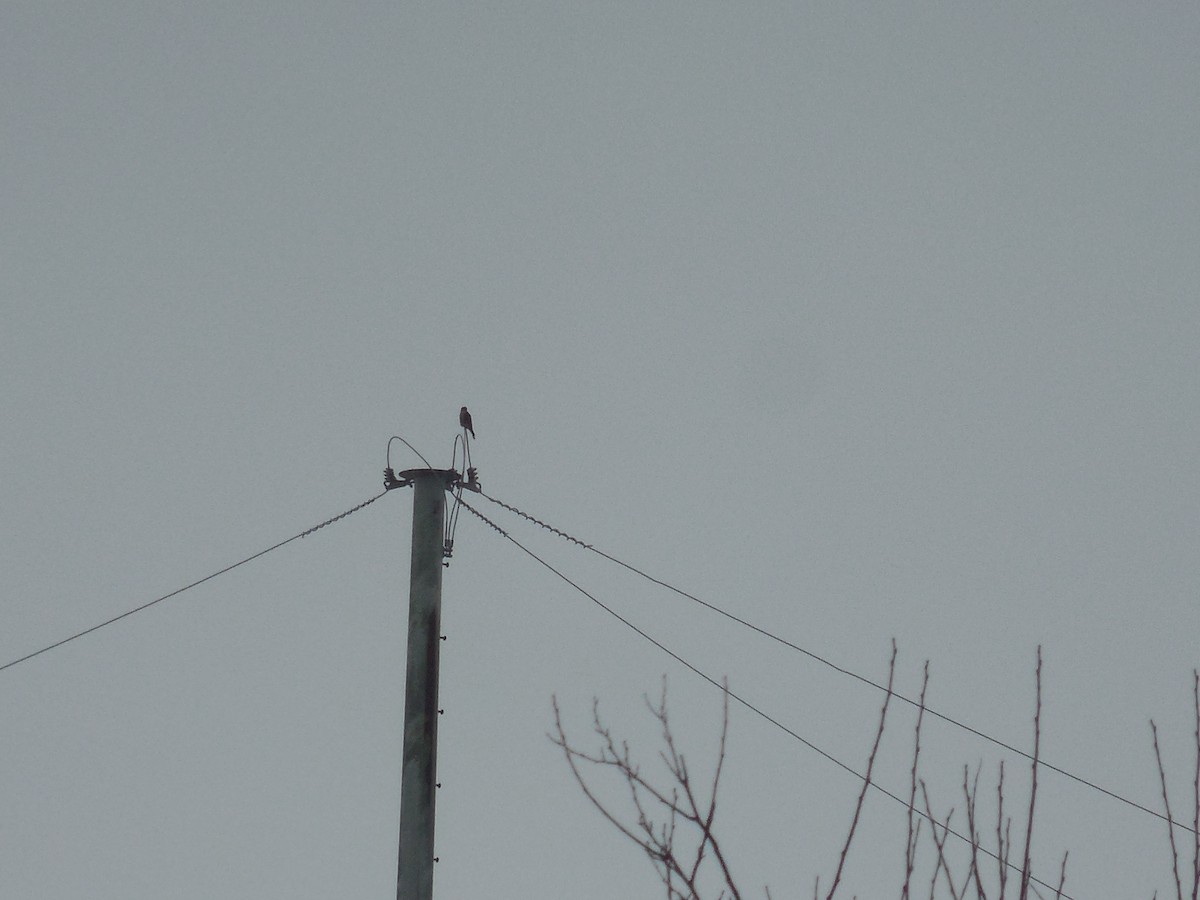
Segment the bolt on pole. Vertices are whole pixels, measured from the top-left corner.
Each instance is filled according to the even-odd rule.
[[[416,469],[399,473],[414,485],[414,497],[402,768],[397,900],[432,900],[434,854],[434,814],[435,808],[441,596],[446,487],[458,474],[452,470]]]

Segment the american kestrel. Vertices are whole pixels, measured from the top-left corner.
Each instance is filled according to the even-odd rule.
[[[473,429],[472,419],[470,414],[465,406],[461,407],[459,416],[460,426],[469,433],[473,439],[475,436]]]

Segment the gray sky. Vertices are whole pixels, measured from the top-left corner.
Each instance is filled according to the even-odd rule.
[[[899,688],[915,694],[922,660],[931,659],[930,705],[1014,744],[1030,745],[1035,646],[1046,652],[1043,754],[1051,761],[1147,805],[1158,803],[1147,718],[1158,719],[1181,806],[1190,794],[1191,672],[1199,660],[1200,372],[1200,12],[1194,4],[397,4],[8,2],[0,16],[0,265],[1,663],[175,589],[336,514],[379,491],[387,438],[398,432],[446,466],[461,403],[476,416],[475,460],[488,491],[852,670],[883,679],[892,636],[900,642]],[[113,626],[0,674],[0,894],[16,898],[394,897],[410,495],[401,491],[331,527]],[[440,897],[654,897],[651,868],[587,806],[546,737],[554,691],[584,740],[592,695],[650,763],[657,747],[640,699],[668,673],[679,737],[700,765],[711,756],[721,696],[464,513],[445,589],[437,888]],[[849,765],[864,763],[879,695],[489,508],[486,512],[659,639]],[[858,783],[750,713],[734,710],[720,824],[743,886],[794,898],[831,876]],[[1048,881],[1067,847],[1074,897],[1144,896],[1169,890],[1165,829],[1150,817],[1047,773],[1033,858]],[[845,896],[891,894],[902,878],[903,810],[876,794],[851,860]],[[944,726],[928,726],[926,779],[944,813],[968,762],[995,778],[996,749]],[[898,709],[882,750],[880,780],[903,792],[912,715]],[[1022,803],[1027,766],[1010,758],[1010,803]]]

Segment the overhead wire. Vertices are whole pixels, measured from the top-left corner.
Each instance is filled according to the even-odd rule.
[[[663,587],[759,634],[808,657],[840,673],[881,691],[887,691],[886,687],[867,677],[839,665],[816,653],[750,622],[714,604],[658,578],[515,507],[481,491],[484,498],[560,537],[598,555],[659,586]],[[1196,828],[1166,815],[1038,757],[1036,763],[1042,767],[1169,824],[1193,834],[1197,833]],[[1035,761],[1032,754],[937,710],[925,706],[926,714],[972,734],[1031,762]],[[912,707],[920,707],[919,701],[893,691],[893,696]]]
[[[391,442],[398,440],[405,444],[408,448],[422,460],[427,468],[432,468],[432,466],[424,456],[410,443],[405,439],[398,435],[394,435],[389,440],[386,454],[388,467],[391,468],[390,457]]]
[[[453,485],[447,489],[454,501],[450,506],[445,516],[443,540],[443,549],[445,557],[452,557],[455,536],[460,510],[459,502],[463,489],[463,483],[461,479],[457,479]],[[462,434],[456,435],[452,451],[451,469],[457,472],[457,466],[460,443],[463,447],[463,472],[467,471],[469,467],[468,446],[465,428]]]
[[[996,853],[924,812],[911,806],[908,801],[872,780],[792,729],[693,664],[598,598],[564,573],[529,549],[501,527],[466,502],[460,499],[459,504],[519,549],[590,600],[604,611],[702,679],[723,692],[742,706],[874,789],[895,801],[914,814],[930,822],[931,826],[970,844],[979,851],[1016,871],[1020,871],[1020,866],[1003,859]],[[1030,880],[1050,890],[1057,890],[1056,896],[1069,900],[1074,898],[1035,876],[1029,875]]]
[[[0,672],[11,668],[135,614],[202,584],[310,534],[349,516],[374,502],[388,492],[386,490],[345,511],[303,531],[191,583],[120,614],[4,664],[0,666]]]

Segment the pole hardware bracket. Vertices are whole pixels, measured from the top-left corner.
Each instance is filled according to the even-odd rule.
[[[412,480],[408,478],[398,478],[391,466],[384,469],[384,484],[385,490],[391,490],[397,488],[411,486]]]
[[[412,485],[417,477],[431,475],[437,477],[448,490],[461,481],[461,475],[454,469],[444,469],[420,468],[404,470],[397,474],[390,466],[384,469],[384,483],[387,490],[399,487],[406,487]]]

